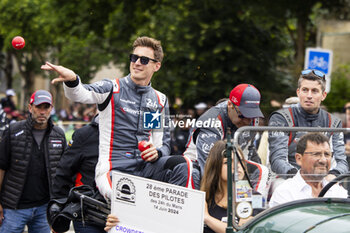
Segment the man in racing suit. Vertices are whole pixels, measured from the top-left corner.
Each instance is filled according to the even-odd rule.
[[[315,70],[303,70],[299,78],[297,92],[300,102],[299,104],[293,105],[286,109],[282,109],[272,113],[269,120],[269,126],[290,127],[334,127],[341,128],[342,126],[340,119],[324,110],[320,108],[321,103],[326,97],[325,87],[326,83],[325,76],[322,72]],[[270,161],[272,171],[284,178],[296,174],[300,166],[295,162],[296,145],[300,137],[307,132],[269,132],[269,139]],[[334,162],[336,162],[336,166],[333,166],[326,178],[330,180],[339,174],[346,173],[348,169],[345,152],[343,137],[343,133],[327,133],[326,135],[332,139],[330,141],[332,145]]]
[[[208,111],[201,115],[192,131],[189,137],[184,155],[199,164],[201,176],[203,175],[206,160],[210,150],[216,141],[225,139],[227,135],[227,131],[230,130],[232,137],[237,129],[241,127],[255,124],[253,120],[255,118],[264,117],[259,107],[260,101],[260,93],[253,85],[247,84],[240,84],[231,91],[229,99],[225,100],[210,108]],[[252,137],[249,132],[244,132],[239,139],[239,145],[243,148],[247,146]],[[196,168],[194,171],[197,172]]]
[[[130,56],[130,74],[123,78],[111,80],[106,79],[90,85],[82,84],[79,77],[71,70],[64,67],[51,64],[47,62],[41,69],[56,71],[60,76],[52,81],[54,83],[63,81],[66,97],[73,101],[85,103],[97,103],[100,114],[100,136],[99,158],[96,168],[96,184],[100,192],[106,199],[110,199],[112,193],[111,184],[111,169],[127,173],[183,186],[190,186],[194,183],[191,180],[190,161],[180,156],[170,156],[170,130],[168,126],[169,111],[167,97],[162,93],[151,87],[151,79],[154,73],[160,69],[163,56],[162,48],[159,41],[148,37],[140,37],[133,43],[133,52]],[[144,140],[148,141],[146,145],[151,147],[142,152],[138,151],[138,142]]]

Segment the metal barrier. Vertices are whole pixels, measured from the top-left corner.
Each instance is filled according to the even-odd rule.
[[[247,126],[238,128],[234,135],[232,144],[231,140],[231,136],[229,132],[227,134],[226,154],[227,158],[227,179],[228,193],[228,197],[227,218],[228,216],[227,224],[226,233],[231,233],[236,231],[233,230],[242,230],[245,228],[237,225],[233,219],[236,214],[235,206],[232,204],[236,205],[236,188],[234,189],[231,187],[237,187],[236,184],[238,180],[238,173],[234,172],[234,178],[232,178],[232,150],[234,153],[235,158],[234,161],[234,168],[237,172],[237,155],[236,151],[239,146],[238,139],[242,132],[246,131],[261,132],[267,131],[282,132],[296,132],[300,131],[305,132],[321,132],[344,133],[350,133],[350,128],[332,128],[310,127],[280,127],[258,126]]]

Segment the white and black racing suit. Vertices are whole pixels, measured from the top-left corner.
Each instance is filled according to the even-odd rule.
[[[130,174],[150,178],[183,186],[193,185],[189,178],[191,173],[189,167],[190,161],[180,156],[169,156],[170,152],[170,129],[168,126],[169,111],[167,97],[162,93],[152,88],[150,84],[147,86],[142,86],[136,85],[129,75],[123,78],[112,80],[105,79],[101,81],[91,84],[82,84],[78,76],[76,81],[67,82],[63,85],[66,97],[73,101],[90,104],[97,103],[100,114],[99,141],[100,139],[99,158],[96,168],[96,184],[100,192],[105,198],[110,199],[112,193],[111,184],[111,170],[116,170]],[[138,142],[143,140],[150,141],[157,148],[159,159],[152,163],[143,161],[138,150]],[[151,123],[148,117],[148,122],[144,121],[145,114],[155,113],[162,114]],[[156,129],[149,127],[152,123],[161,125],[160,129]]]

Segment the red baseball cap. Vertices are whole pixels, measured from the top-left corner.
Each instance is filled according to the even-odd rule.
[[[48,91],[44,90],[38,90],[33,93],[30,99],[30,104],[39,105],[43,103],[47,103],[51,105],[52,105],[52,96]]]
[[[240,84],[235,87],[234,87],[230,93],[229,99],[234,105],[238,106],[240,111],[243,115],[244,117],[249,118],[254,118],[261,117],[263,118],[264,116],[259,108],[261,95],[257,88],[250,84]]]

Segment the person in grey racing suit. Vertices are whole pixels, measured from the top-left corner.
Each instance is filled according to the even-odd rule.
[[[264,117],[259,107],[260,101],[260,93],[253,85],[247,84],[241,84],[233,88],[230,94],[230,98],[225,100],[210,108],[210,109],[200,116],[192,130],[189,136],[184,156],[189,158],[197,164],[198,163],[201,177],[203,175],[205,164],[210,150],[217,141],[225,139],[229,130],[232,138],[237,129],[244,126],[256,125],[258,117]],[[246,131],[242,133],[238,141],[241,148],[245,148],[254,137],[251,133]],[[259,166],[259,163],[252,166]],[[198,168],[193,171],[198,172]]]
[[[269,120],[269,126],[290,127],[324,127],[341,128],[342,124],[340,119],[324,110],[320,107],[327,94],[325,90],[326,81],[325,76],[322,72],[314,70],[303,70],[299,78],[297,94],[301,103],[293,105],[288,108],[282,109],[272,113]],[[269,136],[270,162],[272,171],[284,178],[296,174],[299,168],[295,160],[296,145],[300,137],[307,132],[282,132],[270,131]],[[348,172],[348,165],[346,160],[344,143],[343,138],[343,133],[325,133],[330,139],[331,147],[333,151],[333,164],[326,179],[331,180],[336,176]]]
[[[168,100],[164,94],[151,87],[151,79],[154,73],[160,69],[163,56],[162,48],[159,41],[148,37],[140,37],[133,43],[133,52],[130,56],[130,74],[123,78],[111,80],[106,79],[89,85],[82,84],[79,77],[71,70],[61,66],[57,66],[47,62],[41,69],[56,71],[60,76],[52,81],[53,83],[63,81],[65,94],[70,100],[85,103],[97,103],[100,114],[100,139],[99,156],[95,176],[96,184],[100,192],[106,199],[110,199],[112,194],[111,169],[126,173],[193,188],[194,183],[192,179],[191,161],[181,156],[170,156],[170,137]],[[146,140],[149,147],[141,153],[138,148],[138,142]]]

